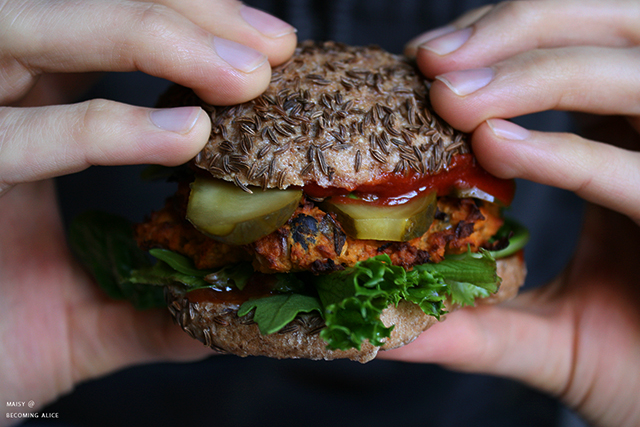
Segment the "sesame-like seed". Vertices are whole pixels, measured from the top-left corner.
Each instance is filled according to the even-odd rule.
[[[306,164],[300,172],[301,175],[307,175],[313,168],[314,164],[311,162],[310,162]]]
[[[272,158],[269,163],[266,175],[270,178],[273,174],[275,170],[275,166],[276,158]]]
[[[291,141],[288,142],[273,152],[274,155],[279,155],[287,151],[291,148]]]
[[[288,115],[287,114],[285,110],[282,106],[278,105],[274,105],[272,108],[280,117]]]
[[[269,140],[274,144],[279,145],[280,143],[275,133],[271,127],[265,127],[266,131],[265,131]]]
[[[341,136],[339,132],[335,131],[330,131],[329,134],[335,138],[335,140],[341,143],[345,143],[345,141],[343,137]]]
[[[406,129],[402,129],[400,133],[401,133],[402,139],[408,144],[412,144],[414,140],[414,135],[412,132],[405,128]]]
[[[246,155],[250,154],[253,147],[253,143],[251,139],[246,135],[242,135],[241,139],[240,140],[240,148],[242,152]]]
[[[278,188],[282,188],[286,179],[287,173],[287,169],[284,169],[280,171],[277,179],[277,186]]]
[[[329,173],[328,165],[327,165],[323,152],[320,150],[315,150],[315,155],[317,162],[320,167],[321,172],[325,175],[328,175]]]
[[[290,136],[295,134],[296,132],[295,128],[290,124],[288,123],[282,123],[280,124],[283,130],[289,134],[285,136]]]
[[[270,145],[264,145],[258,152],[256,155],[257,158],[260,159],[266,155],[270,150],[272,146]]]
[[[235,185],[242,189],[244,191],[250,194],[254,194],[253,193],[245,184],[241,182],[237,175],[236,174],[233,178]]]
[[[385,164],[387,163],[387,159],[378,151],[374,149],[370,149],[370,153],[375,160],[381,163]]]
[[[370,150],[375,150],[375,149],[377,145],[376,137],[372,132],[369,136],[369,146]]]
[[[223,140],[218,146],[219,150],[223,152],[232,153],[234,152],[234,148],[233,144],[229,141],[227,140]]]
[[[382,135],[384,135],[384,137],[380,136],[376,138],[377,145],[384,154],[388,156],[390,154],[389,147],[388,136],[387,138],[385,133],[383,131]],[[385,138],[386,137],[386,141]]]
[[[318,145],[318,149],[321,151],[324,151],[334,145],[334,141],[327,141],[325,142],[319,146]]]
[[[423,157],[421,152],[420,151],[418,147],[414,146],[413,145],[413,150],[414,154],[418,161],[422,162]]]
[[[345,77],[343,77],[340,82],[347,90],[351,89],[355,87],[355,84],[349,79]]]
[[[394,168],[393,173],[402,173],[406,170],[407,166],[406,165],[406,161],[403,159],[401,159],[396,165]]]
[[[391,138],[390,140],[390,144],[391,143],[397,147],[398,147],[402,146],[406,144],[406,142],[397,138]]]
[[[230,174],[231,172],[228,156],[229,155],[226,155],[222,157],[222,167],[225,172],[225,173]]]
[[[258,162],[253,162],[251,165],[251,166],[247,172],[247,177],[250,179],[248,180],[252,180],[256,177],[256,173],[259,167]]]

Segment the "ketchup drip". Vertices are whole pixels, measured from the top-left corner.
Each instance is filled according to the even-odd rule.
[[[506,206],[511,205],[515,192],[515,184],[513,180],[500,179],[490,174],[480,166],[474,156],[470,154],[461,154],[453,157],[449,166],[438,174],[432,175],[421,174],[414,171],[405,174],[388,172],[380,174],[379,178],[374,182],[361,185],[352,191],[343,188],[333,187],[322,187],[314,183],[305,184],[304,192],[313,198],[339,197],[341,203],[356,203],[363,201],[380,205],[391,205],[404,203],[415,197],[435,191],[439,197],[450,195],[456,190],[460,190],[476,188],[493,196]],[[357,196],[355,198],[347,197],[347,195]]]

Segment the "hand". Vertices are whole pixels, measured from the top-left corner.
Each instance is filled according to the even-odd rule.
[[[162,0],[157,2],[127,1],[42,2],[34,0],[4,2],[0,11],[0,106],[0,151],[0,313],[0,385],[0,401],[33,400],[41,406],[80,382],[135,363],[161,359],[194,359],[211,353],[174,326],[164,311],[137,313],[129,304],[109,301],[71,257],[66,244],[51,178],[95,165],[154,163],[176,165],[191,159],[207,141],[211,122],[201,109],[188,107],[164,110],[143,108],[100,99],[71,105],[60,105],[73,100],[93,79],[96,71],[141,71],[194,88],[203,99],[220,104],[233,104],[249,100],[263,91],[270,80],[270,66],[286,61],[296,46],[295,30],[284,22],[233,0]],[[0,424],[11,421],[3,417]]]
[[[472,145],[481,165],[499,177],[518,177],[571,190],[590,202],[578,248],[566,270],[549,285],[521,295],[511,302],[499,307],[484,306],[451,314],[444,323],[428,331],[411,345],[385,354],[386,358],[440,363],[456,369],[512,377],[557,396],[595,425],[640,425],[640,363],[640,278],[637,267],[640,214],[640,110],[637,103],[640,85],[636,72],[640,66],[640,22],[637,18],[640,6],[636,1],[596,1],[572,0],[507,2],[470,12],[448,27],[420,36],[409,44],[407,52],[415,55],[423,73],[434,80],[430,96],[437,112],[455,127],[472,133]],[[586,138],[589,134],[548,133],[526,130],[505,119],[548,109],[568,110],[607,116],[597,121],[588,116],[600,142]]]

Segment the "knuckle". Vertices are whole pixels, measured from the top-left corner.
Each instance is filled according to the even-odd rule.
[[[81,146],[86,146],[95,136],[106,132],[104,117],[111,108],[111,102],[104,99],[93,99],[76,105],[79,110],[77,124],[70,129],[73,133],[71,138],[75,143]]]
[[[153,43],[159,43],[168,46],[175,46],[183,43],[185,38],[192,39],[194,36],[193,31],[196,27],[187,19],[169,7],[155,3],[151,3],[143,6],[138,6],[134,19],[134,25],[136,29],[136,33],[142,37],[135,39],[147,44],[151,39]],[[205,35],[204,30],[201,30],[200,36]]]
[[[123,42],[117,44],[116,48],[121,56],[132,59],[136,69],[147,70],[153,62],[163,62],[163,67],[171,69],[182,66],[191,61],[192,50],[210,36],[205,31],[174,10],[169,7],[155,3],[146,3],[129,6],[122,6],[128,10],[124,11],[128,24],[128,31],[121,31]]]
[[[526,23],[529,23],[526,25],[532,25],[532,21],[538,16],[540,16],[537,9],[540,7],[540,2],[524,0],[518,1],[505,1],[497,4],[494,10],[496,14],[506,22],[508,22],[517,27]]]
[[[166,6],[155,3],[149,3],[139,8],[137,15],[135,18],[137,26],[145,33],[155,37],[161,37],[167,33],[172,32],[173,28],[173,16],[174,12]]]

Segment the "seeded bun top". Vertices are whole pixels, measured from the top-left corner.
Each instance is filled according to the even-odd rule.
[[[256,186],[265,188],[299,186],[312,182],[324,187],[332,186],[352,189],[363,183],[372,182],[382,173],[404,173],[412,170],[419,173],[432,174],[447,166],[454,154],[470,152],[465,135],[454,130],[432,112],[428,97],[429,83],[408,58],[388,53],[377,47],[354,47],[332,42],[317,43],[304,42],[297,49],[291,60],[273,70],[271,84],[263,94],[254,100],[234,106],[220,107],[209,105],[198,99],[192,91],[179,87],[171,88],[160,101],[161,106],[200,105],[211,115],[212,129],[210,140],[194,160],[195,165],[216,177],[235,182],[239,187]]]

